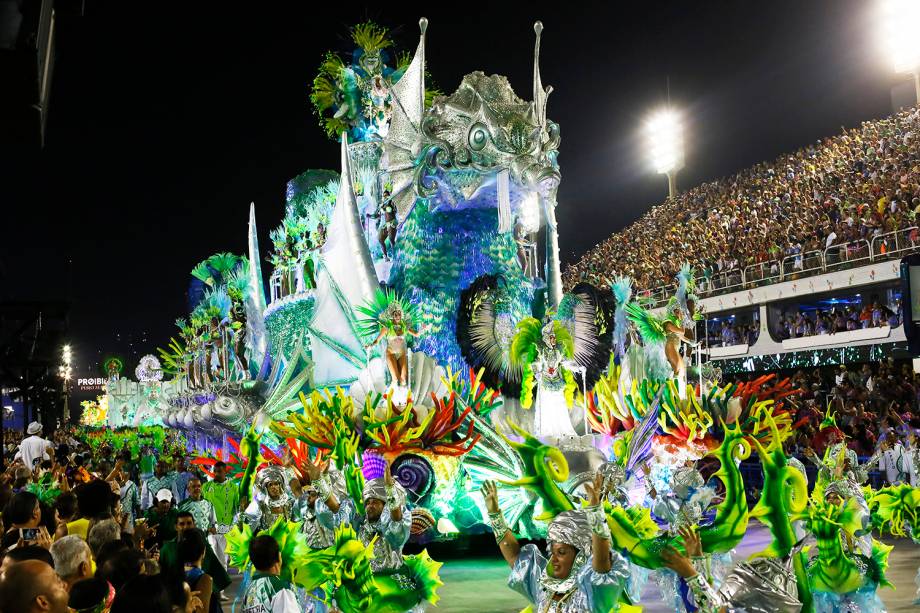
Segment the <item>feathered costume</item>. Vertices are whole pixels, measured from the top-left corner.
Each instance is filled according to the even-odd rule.
[[[388,289],[384,290],[378,289],[373,298],[363,305],[358,306],[356,310],[360,317],[358,321],[359,333],[365,338],[372,338],[374,344],[383,338],[387,342],[383,354],[387,359],[387,364],[394,386],[400,383],[401,374],[398,369],[405,368],[407,372],[409,358],[408,337],[418,335],[415,324],[416,316],[411,304],[398,294]],[[405,377],[408,381],[408,371]]]
[[[519,322],[511,350],[512,362],[522,369],[521,405],[526,409],[533,404],[533,386],[538,386],[534,433],[538,436],[553,437],[576,436],[567,408],[573,403],[577,385],[571,370],[580,368],[574,360],[575,352],[574,342],[567,328],[558,320],[551,320],[544,324],[530,316]]]
[[[504,305],[508,299],[504,288],[505,280],[498,275],[482,275],[461,293],[456,328],[457,341],[464,359],[475,372],[483,369],[482,381],[488,386],[501,391],[508,396],[517,396],[521,393],[522,374],[520,366],[512,362],[511,347],[516,330],[513,316]]]

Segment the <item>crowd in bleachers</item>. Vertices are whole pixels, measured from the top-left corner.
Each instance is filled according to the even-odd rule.
[[[706,344],[711,347],[723,347],[743,344],[752,345],[756,342],[759,334],[759,323],[755,321],[751,323],[742,323],[728,318],[720,321],[714,320],[708,321],[706,327]]]
[[[898,242],[920,242],[920,233],[914,230],[916,213],[920,212],[920,112],[914,107],[883,119],[863,122],[860,126],[801,148],[796,152],[691,189],[652,208],[637,221],[603,241],[563,272],[567,288],[582,279],[602,285],[617,275],[630,275],[639,291],[671,284],[682,262],[690,261],[705,278],[719,278],[715,285],[726,284],[725,273],[736,272],[739,279],[743,268],[763,262],[762,279],[771,269],[807,270],[819,256],[811,254],[839,245],[827,253],[829,263],[869,255],[866,243],[855,245],[851,242],[905,229]],[[893,251],[893,241],[879,240],[876,252]],[[785,266],[777,263],[792,255]]]
[[[900,324],[900,304],[889,307],[875,300],[865,303],[862,307],[849,305],[833,308],[829,310],[799,311],[797,313],[785,315],[778,323],[775,335],[778,340],[797,338],[885,326],[896,327]]]
[[[899,364],[889,358],[881,362],[802,369],[788,375],[794,388],[800,389],[801,393],[789,399],[796,409],[795,421],[799,422],[792,450],[799,456],[808,448],[823,454],[819,432],[825,414],[829,409],[835,416],[836,426],[846,435],[848,446],[862,456],[871,456],[879,447],[882,440],[901,440],[906,445],[909,437],[915,436],[920,426],[920,374],[914,372],[909,362]],[[756,378],[754,374],[726,378],[736,380]],[[918,466],[918,483],[920,483],[920,466]]]

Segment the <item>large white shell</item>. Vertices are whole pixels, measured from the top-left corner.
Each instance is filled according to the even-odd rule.
[[[423,410],[426,415],[428,411],[422,408],[432,405],[431,396],[432,392],[438,398],[445,396],[449,390],[442,380],[446,377],[443,369],[432,357],[420,352],[409,352],[409,390],[418,410]],[[391,386],[388,381],[388,373],[384,361],[380,358],[374,358],[369,362],[367,367],[359,373],[356,381],[351,385],[349,393],[354,400],[356,411],[360,412],[363,408],[367,397],[375,393],[382,394],[390,390]],[[400,399],[393,397],[396,402]]]

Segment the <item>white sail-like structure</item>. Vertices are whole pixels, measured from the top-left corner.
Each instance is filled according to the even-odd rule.
[[[326,242],[322,249],[316,277],[314,312],[308,327],[311,357],[314,365],[313,382],[315,387],[331,386],[353,381],[365,366],[367,361],[365,350],[356,328],[354,309],[371,298],[378,288],[378,282],[368,248],[363,236],[354,191],[347,137],[343,132],[341,148],[341,177],[338,195],[328,229]]]
[[[252,353],[249,360],[258,370],[269,350],[266,330],[263,317],[266,306],[256,223],[255,206],[253,201],[250,206],[248,237],[249,265],[249,289],[246,300],[247,332]]]

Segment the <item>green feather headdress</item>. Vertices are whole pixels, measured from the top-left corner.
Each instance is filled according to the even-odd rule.
[[[357,25],[353,28],[351,33],[354,43],[366,52],[372,52],[381,50],[392,46],[392,41],[388,35],[388,30],[384,27],[370,21]]]
[[[417,317],[412,304],[398,293],[389,289],[384,290],[378,289],[370,300],[355,309],[359,317],[357,322],[360,334],[365,337],[373,338],[378,335],[382,327],[389,327],[394,313],[397,311],[401,312],[404,325],[414,328]]]

